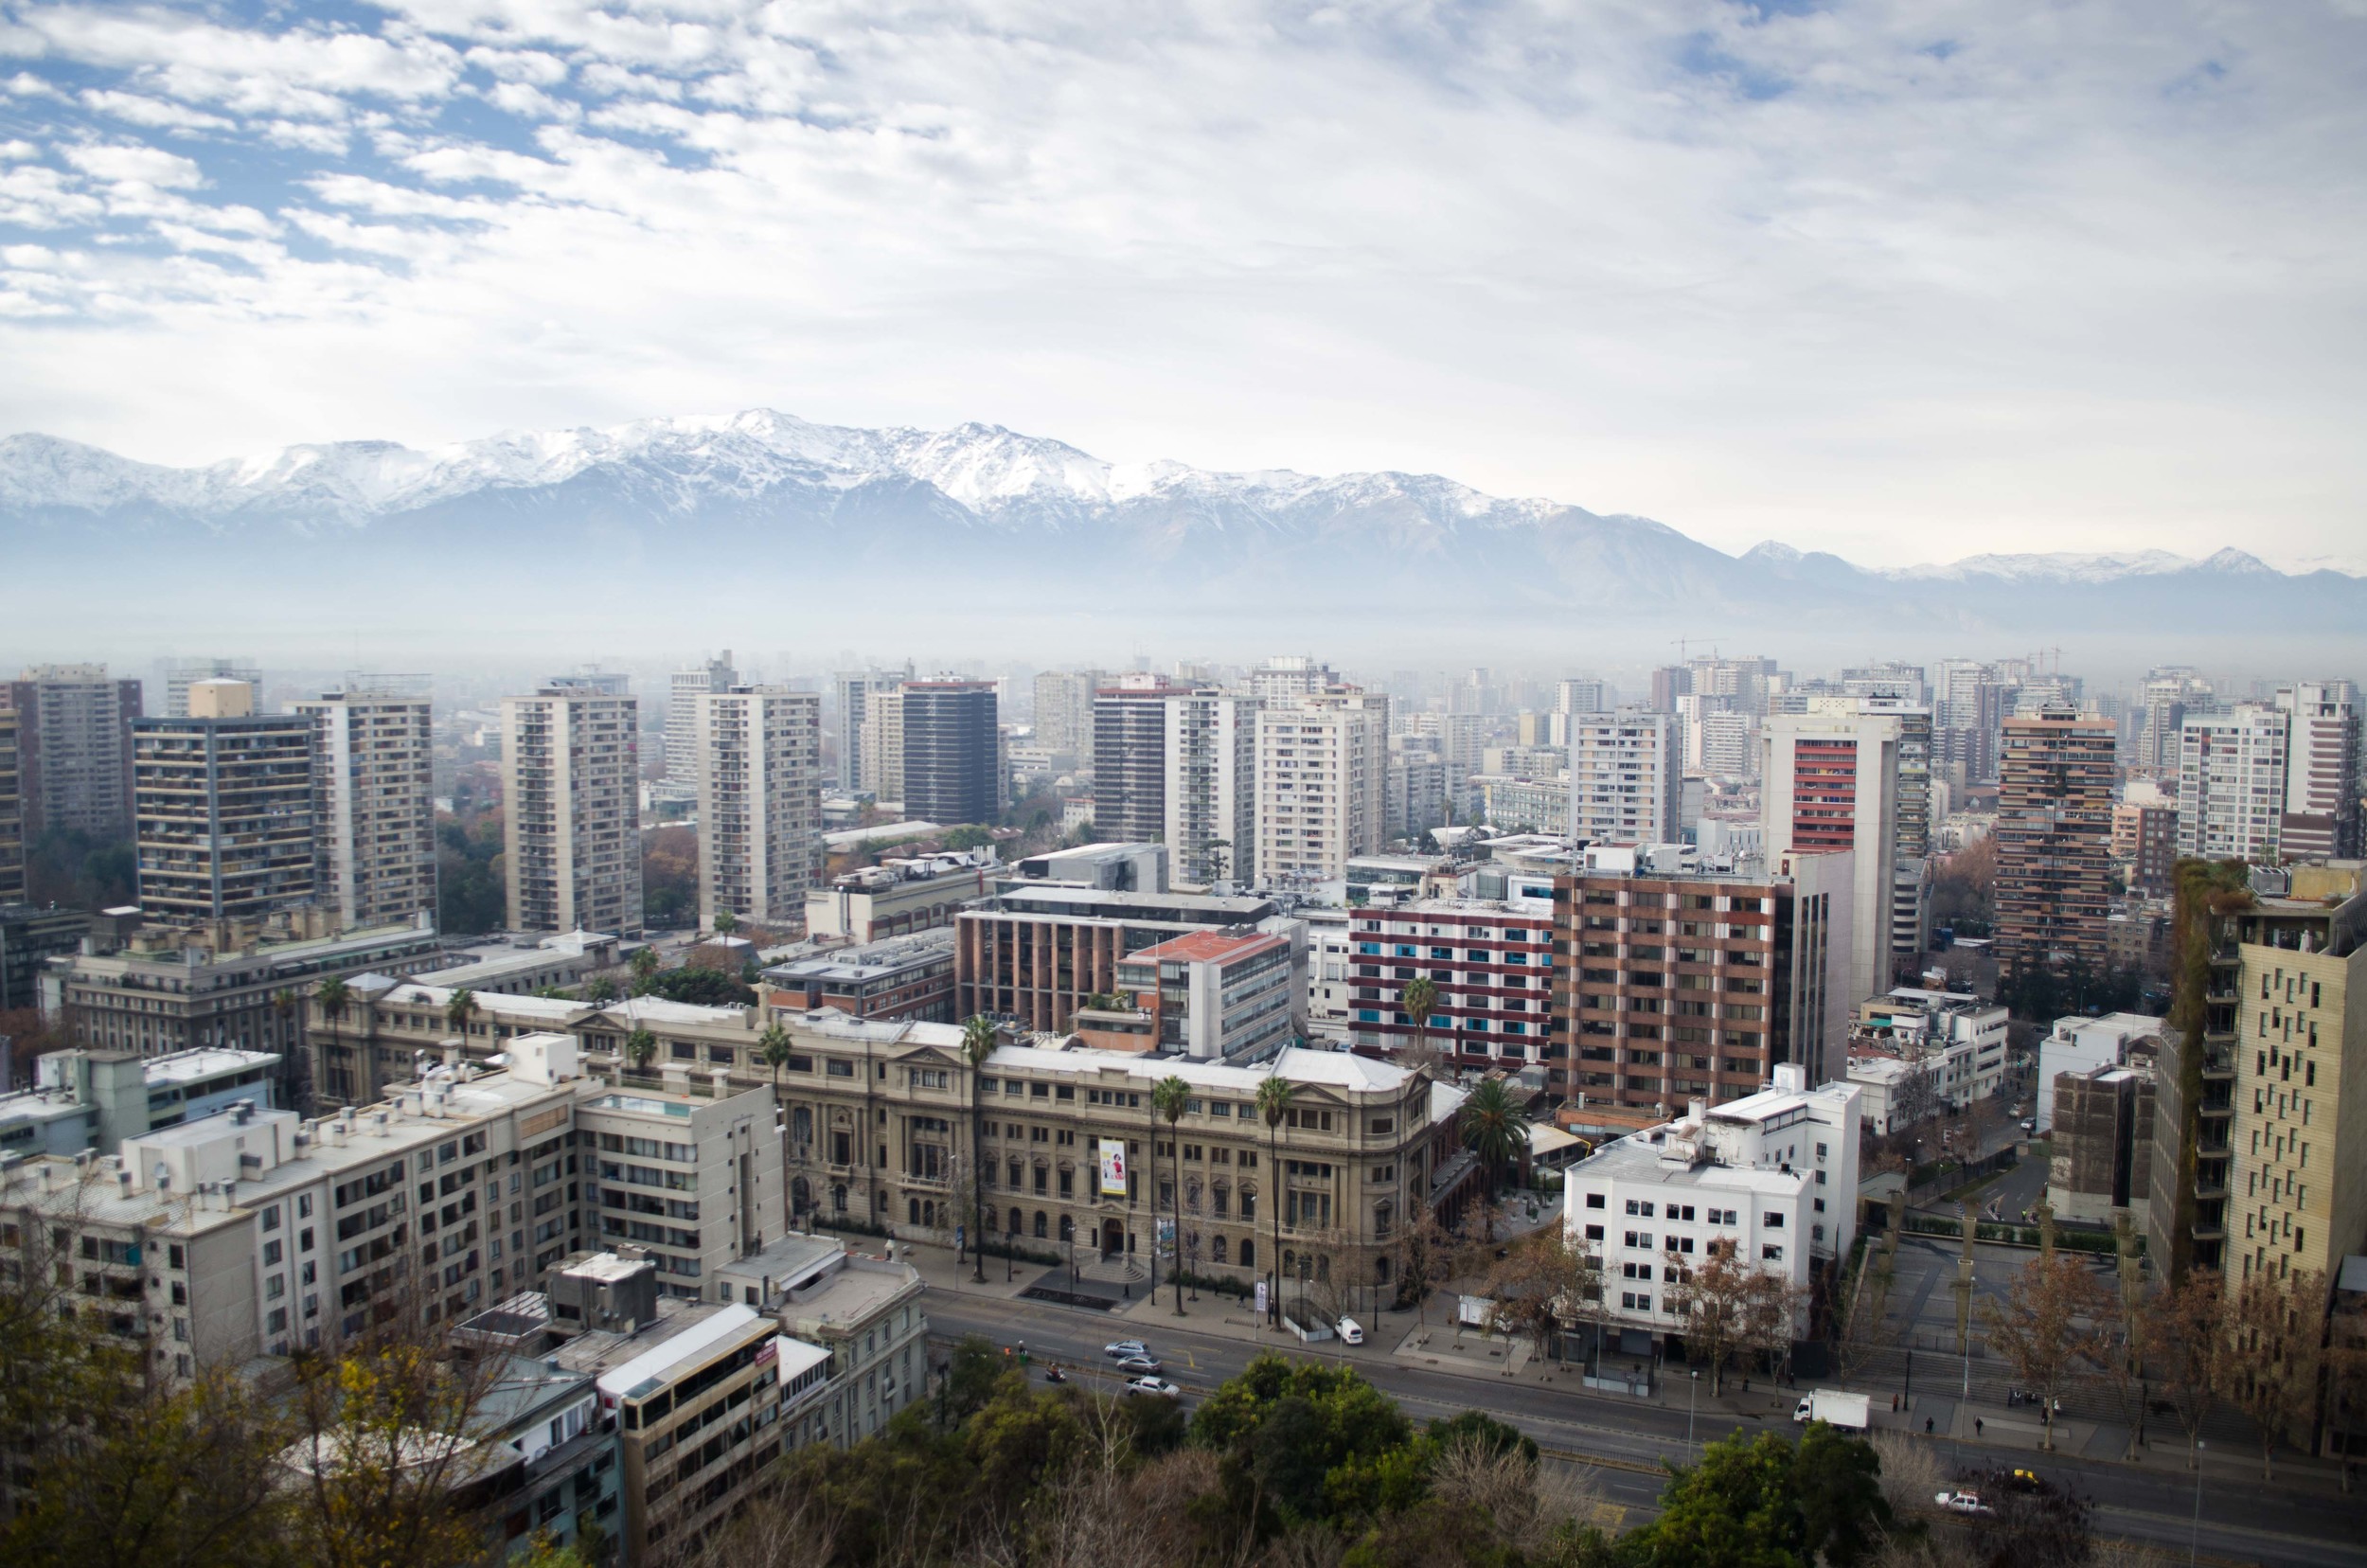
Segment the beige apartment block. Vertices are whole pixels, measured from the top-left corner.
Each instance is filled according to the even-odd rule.
[[[1378,851],[1384,819],[1387,769],[1388,698],[1348,686],[1333,686],[1290,700],[1272,700],[1256,713],[1255,866],[1261,879],[1277,885],[1343,880],[1350,857]]]
[[[292,710],[313,719],[313,808],[322,899],[333,906],[349,929],[407,920],[437,907],[431,700],[426,676],[357,676],[343,688],[294,704]]]
[[[644,926],[638,802],[638,702],[601,679],[561,678],[546,684],[533,695],[505,698],[503,773],[507,925],[515,931],[595,931],[622,935],[638,935]]]
[[[721,692],[698,692],[688,696],[697,793],[701,927],[710,930],[721,913],[771,929],[792,929],[804,919],[806,896],[820,881],[823,855],[820,829],[820,697],[781,688],[742,686]]]

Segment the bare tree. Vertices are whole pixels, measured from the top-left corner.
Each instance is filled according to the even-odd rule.
[[[2228,1392],[2235,1404],[2255,1423],[2260,1434],[2264,1479],[2272,1479],[2273,1447],[2314,1416],[2323,1341],[2325,1294],[2323,1274],[2299,1270],[2284,1279],[2272,1279],[2266,1270],[2256,1270],[2231,1294],[2227,1323],[2231,1365]]]
[[[1830,1306],[1831,1348],[1844,1383],[1860,1374],[1875,1351],[1890,1343],[1894,1336],[1887,1313],[1895,1278],[1894,1251],[1887,1238],[1881,1243],[1870,1244]]]
[[[2042,1449],[2053,1450],[2055,1407],[2057,1397],[2084,1368],[2099,1364],[2109,1352],[2096,1326],[2116,1312],[2115,1298],[2086,1261],[2059,1253],[2032,1257],[2010,1285],[2004,1304],[1984,1303],[1983,1313],[1990,1345],[2002,1355],[2020,1381],[2041,1399],[2044,1420]]]
[[[1737,1258],[1732,1240],[1712,1241],[1710,1256],[1701,1263],[1681,1269],[1679,1281],[1666,1292],[1670,1306],[1683,1321],[1682,1334],[1688,1360],[1705,1359],[1713,1375],[1712,1395],[1722,1390],[1722,1370],[1728,1359],[1745,1345],[1760,1269]]]
[[[2193,1271],[2182,1280],[2161,1289],[2147,1303],[2145,1310],[2148,1371],[2159,1380],[2190,1442],[2189,1469],[2196,1468],[2201,1424],[2215,1399],[2224,1393],[2229,1363],[2228,1297],[2220,1275],[2209,1271]]]
[[[1508,1332],[1528,1338],[1539,1358],[1558,1351],[1564,1325],[1577,1318],[1584,1304],[1600,1296],[1601,1268],[1588,1242],[1572,1240],[1563,1226],[1549,1226],[1522,1238],[1488,1272],[1485,1290],[1496,1302],[1498,1322]]]

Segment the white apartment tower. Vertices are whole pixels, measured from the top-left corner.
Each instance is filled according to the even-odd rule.
[[[532,695],[503,699],[507,925],[514,931],[589,931],[637,936],[644,927],[638,799],[638,700],[619,689],[620,682],[596,676],[555,678]]]
[[[720,912],[774,930],[802,919],[806,892],[819,883],[822,863],[820,829],[820,696],[775,687],[739,686],[723,693],[697,693],[691,700],[697,763],[697,828],[700,861],[700,922],[711,930]]]
[[[1095,698],[1104,679],[1101,671],[1040,671],[1034,679],[1034,717],[1035,741],[1040,750],[1078,762],[1090,758],[1095,748]]]
[[[1202,889],[1219,881],[1253,883],[1263,866],[1256,854],[1257,716],[1260,704],[1256,698],[1210,690],[1166,696],[1164,702],[1165,737],[1164,842],[1168,846],[1172,882],[1180,889]]]
[[[2285,854],[2293,859],[2351,859],[2361,855],[2359,751],[2361,727],[2358,690],[2350,680],[2298,682],[2278,687],[2275,705],[2289,716],[2286,794],[2280,838]]]
[[[1387,760],[1388,698],[1337,686],[1320,693],[1269,703],[1256,712],[1255,869],[1265,884],[1342,880],[1349,857],[1375,852],[1381,843]]]
[[[336,909],[347,930],[400,923],[438,906],[433,771],[433,725],[429,678],[423,675],[354,675],[339,689],[294,704],[294,711],[313,718],[313,815],[320,898]]]
[[[676,787],[696,787],[701,751],[696,738],[697,700],[702,695],[731,690],[739,684],[729,648],[719,656],[675,671],[669,678],[667,708],[666,714],[666,779]]]
[[[2225,713],[2187,714],[2179,728],[2177,854],[2181,858],[2273,862],[2278,858],[2287,800],[2290,715],[2270,704],[2245,703]]]
[[[881,800],[896,800],[900,793],[900,770],[898,787],[893,791],[881,790],[875,775],[867,773],[863,739],[864,725],[872,710],[871,694],[899,691],[902,683],[914,677],[915,668],[909,663],[900,670],[876,668],[840,671],[833,676],[837,781],[841,789],[850,791],[874,791]]]
[[[1341,678],[1326,665],[1308,655],[1273,656],[1247,673],[1245,684],[1250,694],[1269,703],[1287,702],[1312,695],[1341,685]]]
[[[1895,867],[1899,841],[1898,776],[1901,721],[1895,713],[1819,712],[1771,715],[1766,725],[1762,769],[1762,828],[1766,853],[1771,861],[1802,854],[1848,852],[1854,856],[1848,996],[1855,1002],[1888,990]],[[1856,699],[1842,699],[1853,710]]]
[[[1611,714],[1571,714],[1571,834],[1585,843],[1617,846],[1676,842],[1680,836],[1681,761],[1678,721],[1674,715],[1626,708]]]

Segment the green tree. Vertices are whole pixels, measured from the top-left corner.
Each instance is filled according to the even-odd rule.
[[[1461,1108],[1460,1126],[1462,1140],[1479,1160],[1486,1175],[1489,1206],[1488,1236],[1493,1240],[1493,1203],[1503,1185],[1507,1168],[1529,1146],[1529,1124],[1501,1078],[1490,1077],[1476,1083]]]
[[[1272,1283],[1269,1305],[1270,1313],[1278,1314],[1280,1292],[1279,1264],[1280,1257],[1279,1234],[1284,1186],[1278,1154],[1278,1131],[1289,1111],[1295,1093],[1295,1084],[1280,1077],[1278,1072],[1271,1072],[1260,1082],[1255,1096],[1255,1104],[1269,1131],[1270,1147],[1266,1188],[1272,1226],[1272,1248],[1267,1262],[1267,1274]]]
[[[1182,1183],[1180,1153],[1176,1144],[1177,1130],[1190,1097],[1190,1085],[1179,1076],[1171,1075],[1153,1085],[1150,1102],[1155,1114],[1165,1119],[1169,1129],[1170,1167],[1170,1211],[1178,1244],[1178,1256],[1170,1271],[1175,1292],[1174,1316],[1187,1316],[1184,1305],[1180,1247],[1182,1229],[1180,1205]],[[1154,1222],[1154,1236],[1152,1248],[1153,1292],[1158,1253]],[[1156,1171],[1154,1146],[1154,1194]]]
[[[618,990],[616,982],[612,976],[605,974],[596,974],[589,979],[584,987],[583,997],[586,1002],[596,1007],[604,1007],[617,1000]]]
[[[1699,1465],[1674,1468],[1657,1519],[1622,1541],[1622,1559],[1641,1568],[1812,1568],[1821,1562],[1850,1568],[1867,1557],[1876,1531],[1889,1526],[1892,1517],[1878,1487],[1878,1464],[1866,1444],[1814,1422],[1796,1445],[1773,1433],[1739,1434],[1708,1445]]]
[[[624,1053],[636,1072],[646,1073],[657,1050],[658,1042],[653,1033],[645,1026],[636,1026],[628,1036],[624,1043]]]
[[[1434,1064],[1434,1056],[1429,1044],[1430,1021],[1437,994],[1435,984],[1426,976],[1418,975],[1402,988],[1399,1004],[1413,1025],[1413,1043],[1406,1059],[1406,1064],[1416,1069],[1427,1069]]]
[[[975,1014],[963,1025],[961,1049],[969,1069],[972,1116],[970,1155],[975,1169],[971,1183],[972,1207],[973,1283],[985,1282],[983,1247],[986,1238],[983,1211],[983,1192],[985,1187],[982,1071],[997,1043],[997,1030],[991,1020]]]
[[[632,979],[631,993],[635,996],[650,994],[663,966],[655,947],[646,945],[634,953],[630,963]]]
[[[776,1100],[778,1096],[780,1075],[791,1055],[792,1040],[784,1026],[776,1022],[770,1025],[759,1034],[756,1044],[758,1058],[772,1069]]]
[[[714,933],[718,935],[728,935],[736,930],[739,923],[737,916],[729,910],[721,910],[715,915],[712,926]]]
[[[465,1036],[471,1021],[479,1010],[473,992],[465,987],[453,990],[443,1012],[448,1026],[454,1034]]]

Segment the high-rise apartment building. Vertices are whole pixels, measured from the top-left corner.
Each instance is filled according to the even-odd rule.
[[[508,927],[516,931],[596,931],[620,935],[639,935],[644,926],[638,800],[638,700],[604,680],[560,676],[530,695],[504,698],[503,775]]]
[[[190,684],[187,718],[134,720],[134,829],[139,902],[149,916],[203,920],[251,918],[311,900],[316,892],[312,720],[303,715],[258,716],[253,709],[255,687],[247,682],[213,678]]]
[[[1860,711],[1895,718],[1898,722],[1896,830],[1889,937],[1893,955],[1922,953],[1930,942],[1930,864],[1932,809],[1933,715],[1929,705],[1878,694],[1858,698]]]
[[[0,701],[22,715],[18,740],[27,842],[50,830],[79,830],[105,840],[129,837],[132,819],[132,722],[143,715],[141,683],[110,678],[105,664],[32,666],[0,693]]]
[[[997,689],[994,681],[943,676],[904,682],[900,690],[902,801],[907,817],[948,826],[990,823],[1000,814],[1003,793]]]
[[[1691,670],[1683,665],[1656,668],[1650,674],[1649,711],[1674,714],[1677,710],[1677,699],[1691,692]]]
[[[2191,667],[2170,666],[2152,668],[2139,687],[2135,706],[2139,728],[2135,758],[2136,766],[2162,773],[2174,773],[2180,768],[2183,723],[2187,717],[2213,714],[2218,707],[2212,684]]]
[[[2115,789],[2117,731],[2114,722],[2058,706],[2003,722],[2001,749],[1995,903],[1999,956],[2007,969],[2076,960],[2101,970],[2107,960],[2107,918],[2109,911],[2110,829]]]
[[[1249,693],[1266,703],[1282,703],[1315,694],[1343,684],[1341,677],[1326,665],[1308,655],[1272,656],[1248,672],[1244,683]]]
[[[900,794],[900,775],[895,789],[883,788],[865,761],[878,759],[876,740],[866,750],[865,724],[874,711],[873,695],[894,692],[914,674],[913,666],[908,663],[901,670],[876,668],[835,672],[833,689],[837,782],[842,791],[871,791],[881,800],[896,800]]]
[[[2178,853],[2184,858],[2273,862],[2278,858],[2286,806],[2290,715],[2269,704],[2241,704],[2223,713],[2189,714],[2181,722],[2175,758],[2179,792]]]
[[[205,680],[224,679],[243,681],[260,689],[260,669],[251,659],[209,657],[170,658],[163,663],[166,696],[163,716],[175,719],[189,717],[188,689],[192,683]]]
[[[2361,834],[2359,756],[2361,721],[2357,686],[2346,679],[2291,683],[2278,688],[2274,703],[2289,719],[2286,795],[2280,834],[2282,852],[2293,859],[2351,859],[2367,850],[2367,837]]]
[[[1839,680],[1842,694],[1856,698],[1879,699],[1885,703],[1916,706],[1927,705],[1931,695],[1923,667],[1895,661],[1842,669]]]
[[[1094,698],[1091,752],[1095,775],[1095,823],[1097,835],[1117,842],[1162,843],[1166,821],[1166,699],[1191,689],[1175,686],[1157,674],[1139,672],[1105,679]]]
[[[1098,691],[1106,683],[1101,671],[1039,671],[1034,680],[1035,745],[1053,756],[1079,762],[1095,755],[1096,741],[1095,704]]]
[[[857,742],[856,789],[870,792],[879,802],[901,802],[904,797],[904,706],[900,680],[891,688],[873,688],[867,696]]]
[[[1858,699],[1835,698],[1831,709],[1771,717],[1765,729],[1762,771],[1762,829],[1769,857],[1849,852],[1853,857],[1851,926],[1852,944],[1842,978],[1852,1003],[1888,990],[1895,870],[1898,853],[1898,762],[1900,722],[1895,714],[1858,712]]]
[[[1679,721],[1674,714],[1624,708],[1617,713],[1571,716],[1571,834],[1581,842],[1607,845],[1670,843],[1679,840],[1682,778]]]
[[[429,678],[423,675],[356,675],[339,689],[294,704],[294,711],[313,721],[313,817],[321,900],[335,909],[348,930],[403,922],[438,907],[433,765],[433,722]]]
[[[2003,720],[2010,708],[2011,684],[1994,665],[1979,660],[1947,659],[1935,666],[1931,695],[1934,762],[1947,766],[1956,782],[1984,781],[1998,777],[1998,748]]]
[[[1344,879],[1349,857],[1378,850],[1384,818],[1387,766],[1388,697],[1351,686],[1334,686],[1317,694],[1262,704],[1256,716],[1255,864],[1260,880],[1270,883]]]
[[[722,912],[762,927],[781,929],[802,920],[807,891],[819,884],[823,858],[820,829],[820,696],[778,687],[741,686],[726,691],[690,694],[696,760],[701,926],[709,930]]]
[[[21,901],[27,897],[25,817],[20,734],[22,718],[13,708],[0,707],[0,904]]]
[[[732,690],[740,684],[728,648],[721,655],[677,670],[669,676],[666,726],[665,777],[675,788],[696,788],[701,761],[701,748],[697,734],[699,696]]]
[[[1561,715],[1603,713],[1610,704],[1611,693],[1608,685],[1598,677],[1570,677],[1557,682],[1554,712]]]
[[[1197,891],[1222,880],[1249,885],[1261,874],[1256,855],[1256,699],[1209,688],[1173,694],[1164,700],[1164,821],[1158,837],[1169,846],[1171,882],[1180,888]],[[1132,838],[1131,832],[1112,832],[1112,838]]]
[[[1590,849],[1580,875],[1557,879],[1554,897],[1556,947],[1555,998],[1570,1060],[1550,1076],[1563,1092],[1624,1106],[1671,1108],[1697,1096],[1718,1104],[1755,1094],[1780,1064],[1795,1063],[1819,1083],[1841,1075],[1851,1003],[1844,991],[1852,902],[1850,857],[1846,854],[1799,854],[1771,860],[1772,872],[1688,873],[1677,868],[1678,846]]]

